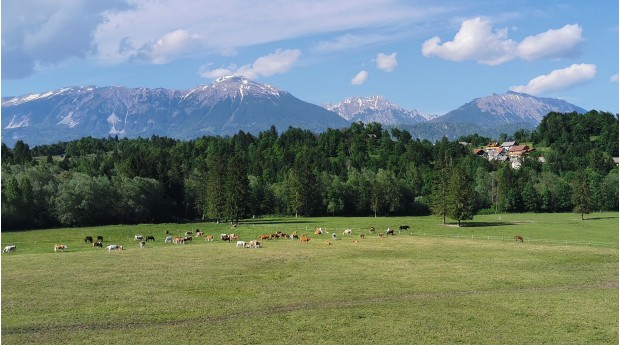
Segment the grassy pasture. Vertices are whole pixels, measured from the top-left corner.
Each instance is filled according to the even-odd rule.
[[[229,225],[208,223],[117,226],[2,233],[2,245],[17,244],[17,253],[2,254],[2,344],[46,343],[219,344],[453,344],[618,344],[618,213],[591,214],[583,223],[576,214],[520,214],[478,216],[464,227],[445,226],[435,217],[261,219],[247,222],[232,230]],[[186,245],[163,244],[163,232],[169,229],[174,236],[197,228],[211,234],[236,232],[246,241],[277,230],[310,234],[312,240],[306,244],[289,240],[264,241],[261,249],[237,249],[234,243],[196,241]],[[104,244],[123,244],[127,250],[109,253],[82,243],[85,235],[104,235]],[[369,235],[367,229],[373,225],[378,231],[408,223],[413,229],[387,239]],[[157,241],[140,250],[132,235],[154,235]],[[541,239],[605,243],[610,246],[546,243]],[[315,226],[338,234],[336,241],[329,235],[312,235]],[[53,243],[68,244],[69,252],[53,253]],[[504,241],[465,238],[503,235]],[[510,239],[519,233],[527,242],[518,244]],[[341,231],[352,227],[354,235],[346,238]],[[459,234],[462,238],[428,236]]]

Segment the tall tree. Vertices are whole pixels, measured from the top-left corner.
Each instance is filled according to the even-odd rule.
[[[449,180],[448,191],[447,214],[450,218],[455,219],[460,227],[462,220],[469,220],[473,219],[474,213],[474,195],[473,180],[469,175],[466,170],[458,166],[450,170],[451,172]]]
[[[572,186],[572,201],[574,205],[574,213],[581,213],[581,220],[585,219],[584,218],[584,214],[588,214],[592,211],[593,205],[592,191],[590,185],[589,177],[583,170],[577,171],[577,173],[573,181]]]

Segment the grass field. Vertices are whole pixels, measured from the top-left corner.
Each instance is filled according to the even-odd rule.
[[[463,227],[445,226],[436,217],[375,218],[276,218],[249,220],[233,230],[228,224],[201,223],[115,226],[2,233],[2,245],[15,244],[18,251],[2,255],[2,344],[43,343],[47,344],[108,343],[155,344],[587,344],[618,344],[618,213],[597,213],[582,222],[577,214],[514,214],[478,216]],[[164,230],[169,230],[175,236],[196,228],[213,235],[235,232],[244,240],[255,239],[259,234],[279,231],[309,234],[312,240],[306,244],[290,240],[263,241],[260,249],[235,248],[234,243],[196,241],[185,245],[163,244]],[[104,244],[123,244],[125,251],[110,253],[83,243],[85,235],[104,235]],[[367,233],[370,226],[383,230],[409,224],[412,229],[385,239]],[[134,234],[154,235],[157,240],[141,250],[133,239]],[[324,227],[339,238],[332,241],[330,234],[312,235],[315,227]],[[52,252],[55,242],[69,245],[68,252]],[[516,233],[524,237],[525,243],[517,243],[511,239]],[[342,236],[345,228],[353,228],[353,236]]]

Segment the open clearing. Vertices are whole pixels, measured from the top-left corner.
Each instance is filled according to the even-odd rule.
[[[158,344],[520,344],[618,344],[618,213],[593,214],[583,223],[576,214],[522,214],[479,216],[462,228],[445,226],[435,217],[372,218],[270,218],[245,222],[232,230],[229,224],[198,223],[99,227],[2,233],[2,245],[17,244],[17,252],[2,255],[2,344],[44,343],[48,344],[109,343]],[[275,231],[306,233],[313,239],[308,243],[283,239],[263,241],[260,249],[239,248],[218,239],[220,233],[237,233],[245,242]],[[211,243],[199,238],[184,246],[162,242],[165,229],[177,236],[195,228],[217,237]],[[104,245],[121,244],[126,250],[112,253],[83,243],[83,237],[104,235]],[[367,231],[373,225],[380,233],[388,227],[396,228],[397,236],[382,238]],[[157,240],[140,249],[133,235],[154,235]],[[68,244],[68,252],[53,252],[54,243]],[[313,235],[315,227],[325,227],[330,234]],[[398,235],[398,226],[408,224],[412,228]],[[526,240],[518,244],[511,238],[519,233]],[[346,228],[353,229],[353,235],[342,235]]]

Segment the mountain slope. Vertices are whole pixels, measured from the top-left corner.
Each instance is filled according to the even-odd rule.
[[[462,106],[443,115],[431,120],[432,122],[463,123],[467,122],[477,124],[483,127],[492,127],[500,125],[513,124],[526,124],[535,128],[549,112],[569,113],[574,112],[583,113],[587,112],[586,110],[560,99],[548,98],[540,98],[526,94],[509,91],[505,94],[496,94],[489,96],[476,99]]]
[[[102,137],[113,135],[128,137],[159,135],[182,139],[189,139],[204,135],[228,135],[243,131],[254,133],[269,129],[273,125],[282,129],[292,126],[315,131],[321,131],[331,128],[347,127],[349,123],[336,114],[316,105],[299,100],[289,93],[265,84],[256,83],[241,77],[223,77],[209,85],[201,86],[188,90],[176,90],[116,87],[76,87],[57,90],[42,94],[36,94],[2,99],[2,140],[9,145],[20,139],[32,145],[77,139],[85,136]]]
[[[375,122],[387,125],[413,124],[429,120],[432,116],[422,113],[417,110],[407,110],[391,102],[380,96],[372,96],[370,97],[353,97],[347,98],[340,102],[335,104],[326,104],[322,106],[326,109],[335,112],[348,121],[368,123]]]

